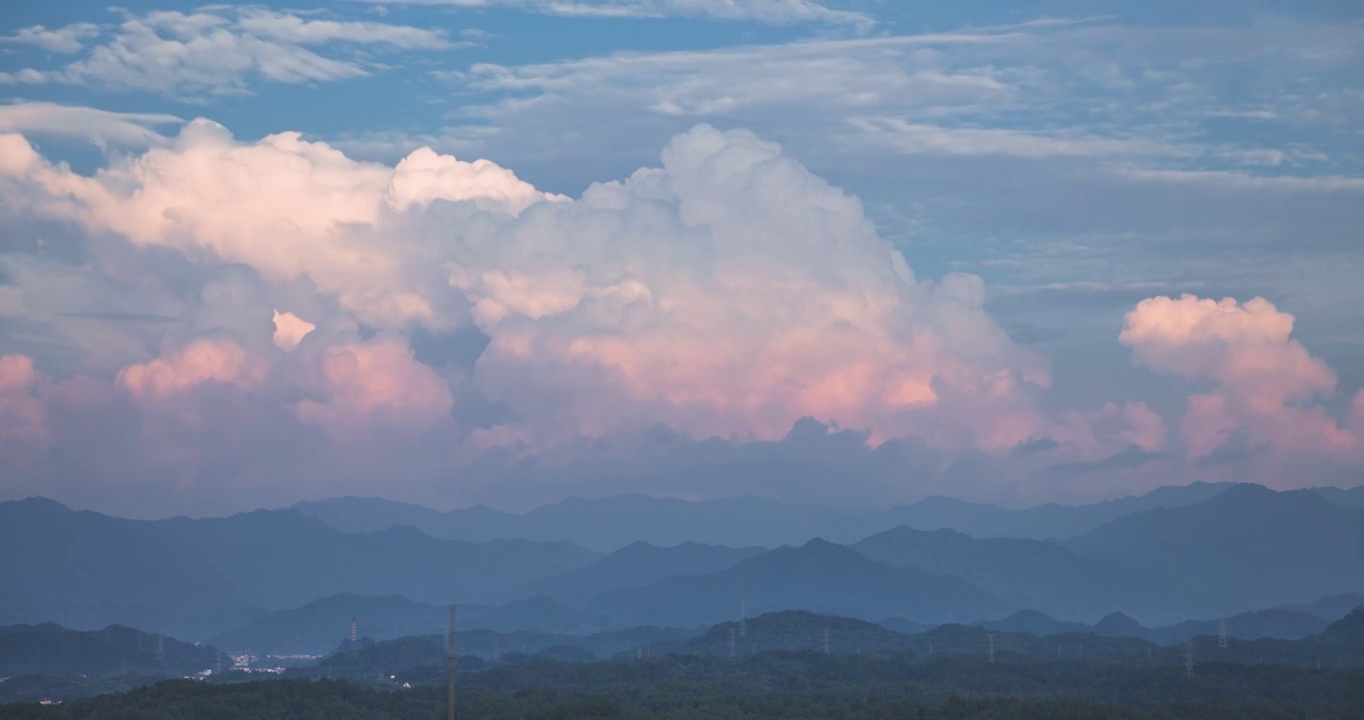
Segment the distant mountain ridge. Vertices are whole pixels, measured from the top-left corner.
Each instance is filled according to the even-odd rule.
[[[569,663],[628,652],[630,657],[711,656],[742,658],[775,652],[802,663],[826,655],[892,656],[930,658],[935,655],[968,656],[983,660],[992,646],[1001,663],[1047,660],[1175,668],[1182,666],[1185,649],[1183,642],[1159,645],[1141,637],[1103,634],[1088,629],[1045,634],[950,623],[916,633],[901,633],[881,625],[843,616],[802,611],[779,611],[710,625],[686,637],[669,638],[667,632],[644,627],[624,642],[612,638],[610,646],[597,645],[597,638],[565,638],[563,645],[549,645],[557,639],[551,636],[529,637],[519,650],[507,651],[513,640],[507,636],[495,636],[501,641],[504,660],[513,654],[531,653],[547,660],[556,655]],[[1327,667],[1364,667],[1364,610],[1364,606],[1316,634],[1297,640],[1272,639],[1234,640],[1226,647],[1219,647],[1215,636],[1192,637],[1200,661],[1251,664],[1271,663],[1308,667],[1320,661]],[[346,670],[348,665],[359,665],[364,673],[395,673],[401,678],[409,669],[438,681],[444,661],[440,635],[401,638],[376,644],[365,643],[354,660],[344,649],[292,674],[298,677],[316,676],[323,668]],[[470,652],[478,668],[493,668],[490,651],[494,634],[472,631]],[[1115,615],[1102,624],[1114,629],[1137,627],[1131,619]]]
[[[514,538],[568,542],[600,552],[611,552],[638,541],[668,547],[687,542],[733,547],[799,545],[817,537],[844,544],[902,525],[925,531],[948,529],[977,538],[1069,539],[1126,515],[1156,508],[1177,508],[1206,501],[1238,485],[1234,483],[1199,483],[1161,487],[1144,494],[1077,506],[1050,504],[1015,510],[939,496],[928,497],[914,503],[873,511],[836,510],[751,497],[693,501],[625,494],[597,499],[571,498],[516,515],[482,506],[444,512],[376,498],[349,497],[296,503],[292,508],[348,532],[372,532],[396,525],[411,525],[435,537],[473,541]],[[1311,491],[1340,505],[1364,507],[1363,486],[1351,489],[1321,488]]]
[[[1364,589],[1364,510],[1331,501],[1319,491],[1275,492],[1253,485],[1195,487],[1128,503],[1149,504],[1212,493],[1198,503],[1134,511],[1066,541],[975,537],[952,530],[894,527],[845,545],[819,539],[772,549],[682,543],[662,547],[641,539],[604,556],[568,543],[507,540],[478,543],[434,538],[409,525],[370,532],[346,532],[298,511],[261,511],[224,518],[134,521],[75,511],[42,499],[0,504],[0,576],[26,578],[25,582],[0,585],[0,622],[34,623],[71,615],[84,627],[138,621],[142,626],[195,640],[231,638],[234,649],[292,637],[313,650],[333,647],[355,613],[376,638],[440,632],[446,603],[456,602],[486,630],[585,633],[644,625],[696,628],[735,619],[744,600],[751,614],[797,609],[913,628],[950,621],[1003,623],[1021,610],[1035,610],[1059,624],[1081,623],[1102,633],[1138,633],[1159,640],[1162,626],[1179,635],[1209,632],[1206,619],[1225,614],[1237,630],[1282,639],[1315,632],[1353,607]],[[1011,619],[1043,629],[1045,618],[1023,615]],[[670,501],[658,507],[696,509],[694,504]],[[365,607],[362,603],[386,598],[393,607]],[[620,502],[653,506],[653,499],[634,497]],[[347,611],[338,597],[361,608]]]
[[[1347,615],[1354,609],[1364,605],[1364,593],[1354,592],[1348,592],[1329,596],[1307,603],[1293,603],[1274,608],[1313,615],[1329,622],[1333,622]]]
[[[674,576],[640,587],[606,592],[589,599],[583,606],[591,612],[626,624],[645,625],[702,626],[737,618],[743,602],[752,613],[797,609],[869,620],[903,614],[939,621],[954,613],[963,617],[988,617],[1004,606],[995,596],[958,577],[934,574],[911,568],[901,568],[865,557],[851,548],[816,539],[798,547],[785,546],[741,561],[726,570],[700,575]]]
[[[1026,633],[1041,637],[1056,634],[1089,632],[1091,627],[1082,623],[1060,621],[1036,610],[1022,610],[1000,620],[980,624],[987,629],[1013,633]]]
[[[0,622],[24,622],[21,612],[78,612],[97,621],[118,622],[127,614],[173,617],[193,612],[209,618],[255,605],[267,609],[295,607],[320,597],[347,592],[369,595],[401,594],[414,600],[439,603],[496,601],[517,586],[584,566],[599,556],[567,543],[536,543],[519,539],[481,544],[431,538],[410,527],[395,527],[369,534],[346,533],[295,511],[258,511],[225,518],[140,521],[114,518],[87,511],[76,512],[47,500],[0,503],[0,547],[25,549],[0,553],[0,578],[25,578],[22,590],[10,583],[0,586]]]
[[[979,539],[948,529],[922,531],[903,525],[866,538],[848,546],[865,556],[901,567],[910,567],[933,573],[958,576],[993,594],[1014,607],[1034,609],[1072,619],[1100,616],[1141,590],[1142,583],[1125,570],[1079,554],[1060,544],[1030,539],[1002,538]]]
[[[671,547],[659,547],[643,541],[637,541],[605,556],[587,566],[559,575],[531,582],[516,591],[521,595],[544,595],[565,601],[580,601],[603,592],[640,586],[678,575],[695,575],[724,570],[745,559],[768,551],[761,547],[733,548],[687,542]]]
[[[1364,508],[1364,484],[1353,488],[1345,489],[1332,487],[1314,488],[1311,491],[1317,493],[1336,504],[1359,508]]]
[[[1364,605],[1352,611],[1347,615],[1333,623],[1315,636],[1314,640],[1336,644],[1345,644],[1359,647],[1364,646]]]
[[[448,607],[413,601],[399,596],[367,597],[346,593],[314,601],[297,608],[273,612],[245,626],[221,634],[211,639],[214,645],[230,651],[265,651],[277,654],[295,653],[320,654],[335,648],[340,640],[347,639],[351,620],[355,620],[360,635],[378,642],[406,636],[443,634],[448,626]],[[512,602],[499,606],[463,604],[457,608],[461,628],[500,631],[529,631],[553,633],[581,633],[598,631],[600,621],[542,596]]]
[[[200,646],[130,627],[115,625],[92,631],[72,630],[53,623],[37,625],[13,625],[0,627],[0,678],[24,674],[59,674],[101,676],[132,674],[151,674],[169,677],[232,666],[232,660],[213,647]]]
[[[703,501],[688,501],[639,495],[621,495],[598,499],[570,498],[517,515],[480,507],[445,512],[374,498],[349,498],[297,503],[293,509],[349,532],[372,531],[394,524],[408,524],[436,537],[476,541],[511,538],[538,540],[555,538],[600,552],[611,552],[640,541],[667,548],[688,542],[734,547],[781,545],[802,536],[807,530],[842,516],[838,512],[753,497]]]
[[[1276,492],[1254,485],[1241,485],[1201,503],[1177,508],[1162,508],[1130,514],[1064,543],[1072,551],[1134,572],[1157,591],[1132,603],[1148,614],[1161,615],[1160,608],[1181,608],[1184,615],[1217,616],[1223,609],[1240,612],[1364,589],[1364,510],[1336,504],[1311,491]]]
[[[747,655],[774,650],[813,650],[837,655],[894,653],[909,650],[910,637],[879,624],[852,618],[801,611],[778,611],[740,621],[732,621],[714,625],[697,637],[661,646],[658,652],[697,655]]]
[[[1017,510],[1012,510],[945,497],[930,497],[914,504],[895,507],[878,514],[872,524],[886,527],[906,526],[925,531],[944,529],[979,538],[1061,539],[1077,536],[1125,515],[1155,508],[1180,507],[1202,502],[1235,487],[1234,483],[1195,483],[1187,485],[1161,487],[1144,494],[1076,506],[1048,504]]]
[[[1144,639],[1162,645],[1171,645],[1202,636],[1218,636],[1224,621],[1228,637],[1250,640],[1263,638],[1293,640],[1310,637],[1326,629],[1332,622],[1308,613],[1281,608],[1274,608],[1240,614],[1222,619],[1188,620],[1168,626],[1147,627],[1121,612],[1111,613],[1092,625],[1058,620],[1038,611],[1024,610],[998,621],[978,623],[983,627],[1004,632],[1021,632],[1041,636],[1071,633],[1090,633],[1106,637],[1132,637]]]

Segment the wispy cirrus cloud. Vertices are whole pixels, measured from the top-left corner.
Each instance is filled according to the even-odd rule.
[[[403,5],[427,5],[485,9],[504,8],[568,17],[601,18],[650,18],[691,17],[735,21],[750,21],[780,25],[803,23],[820,23],[850,26],[865,30],[876,24],[870,15],[858,12],[832,9],[812,0],[385,0],[380,4]]]
[[[0,132],[16,132],[35,137],[56,136],[93,141],[97,145],[144,146],[165,142],[165,137],[154,128],[179,125],[185,121],[176,116],[162,113],[125,113],[102,110],[95,108],[43,102],[23,102],[0,106]]]
[[[1324,118],[1357,113],[1343,97],[1360,89],[1355,73],[1364,69],[1357,47],[1364,30],[1354,26],[1314,26],[1283,33],[1261,28],[1178,28],[1167,32],[1098,22],[1045,22],[948,32],[656,53],[632,52],[525,65],[477,64],[441,75],[453,85],[484,95],[484,103],[463,103],[452,119],[516,131],[531,131],[538,119],[615,112],[641,127],[670,127],[680,121],[728,119],[753,127],[777,127],[786,139],[805,132],[838,141],[874,144],[904,153],[1010,154],[1028,156],[1153,157],[1259,167],[1324,161],[1328,156],[1302,140],[1332,132]],[[1266,146],[1218,137],[1212,119],[1268,123],[1288,134],[1282,146]],[[1244,96],[1232,75],[1256,77],[1257,95]],[[1342,81],[1328,92],[1317,92],[1324,76]],[[1280,71],[1285,66],[1299,68],[1309,76],[1300,79]]]
[[[50,29],[41,25],[31,26],[19,29],[9,35],[0,36],[0,44],[18,44],[36,46],[48,52],[70,54],[78,52],[84,47],[86,42],[98,36],[100,32],[98,25],[87,22],[78,22],[58,28]]]
[[[387,23],[318,19],[249,5],[240,8],[208,7],[191,12],[155,11],[140,15],[127,13],[105,42],[96,45],[82,58],[57,69],[28,68],[0,75],[0,83],[36,85],[50,83],[86,85],[106,90],[147,92],[170,96],[195,97],[249,93],[254,82],[295,83],[329,82],[367,76],[380,67],[349,50],[360,46],[378,51],[434,51],[454,46],[442,31]]]

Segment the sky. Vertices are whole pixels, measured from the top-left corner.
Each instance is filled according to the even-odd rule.
[[[927,2],[876,0],[324,0],[250,5],[72,1],[16,4],[0,17],[0,500],[38,495],[123,516],[214,515],[341,495],[380,496],[447,509],[481,503],[517,511],[569,497],[636,493],[694,499],[749,495],[845,507],[881,507],[938,494],[1008,506],[1090,502],[1193,481],[1251,481],[1279,489],[1364,482],[1364,6],[1341,0]]]

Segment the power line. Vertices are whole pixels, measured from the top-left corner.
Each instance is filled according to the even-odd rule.
[[[448,652],[448,709],[447,720],[455,720],[455,706],[456,698],[455,691],[456,669],[456,606],[452,604],[449,608],[449,624],[447,636]]]
[[[1187,678],[1194,678],[1194,664],[1192,639],[1188,640],[1186,640],[1185,657],[1185,670]]]

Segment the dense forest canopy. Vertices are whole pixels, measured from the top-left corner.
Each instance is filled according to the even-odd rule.
[[[944,657],[924,663],[907,656],[826,655],[816,651],[771,651],[743,658],[684,656],[582,663],[537,659],[461,673],[458,683],[458,718],[917,718],[1136,718],[1282,718],[1355,719],[1364,716],[1364,670],[1211,663],[1196,666],[1193,678],[1182,667],[1099,663],[1069,659],[1044,663],[1003,663],[968,657]],[[0,717],[63,720],[135,718],[230,718],[234,720],[440,718],[445,713],[445,668],[434,664],[398,677],[361,680],[302,679],[241,682],[173,680],[114,694],[51,705],[15,704],[0,706]]]

